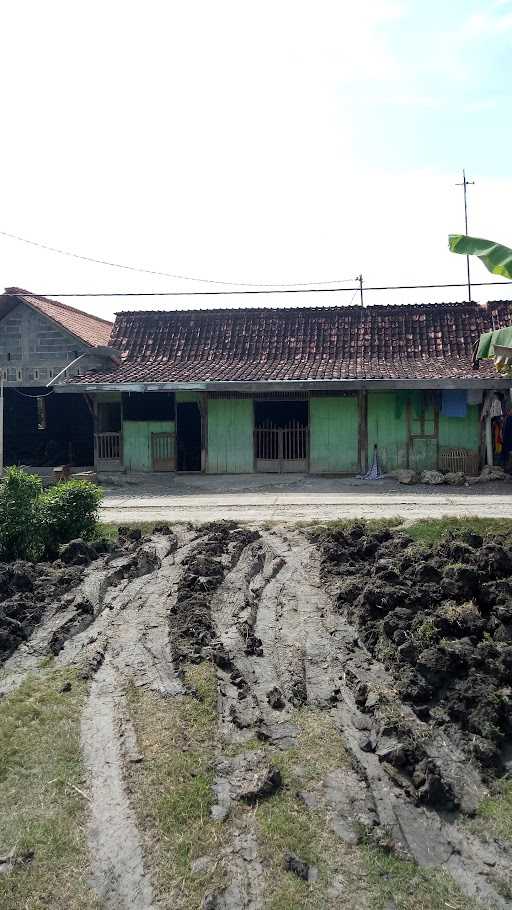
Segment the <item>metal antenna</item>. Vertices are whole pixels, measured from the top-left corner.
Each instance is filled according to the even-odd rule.
[[[465,229],[466,237],[468,234],[468,221],[467,198],[467,186],[474,185],[476,181],[467,181],[465,173],[465,169],[463,169],[463,182],[455,185],[463,187],[465,219]],[[471,290],[470,267],[469,254],[466,258],[467,262],[467,272],[468,294],[468,300],[471,301]]]

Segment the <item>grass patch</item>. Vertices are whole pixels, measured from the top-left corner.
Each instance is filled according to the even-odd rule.
[[[33,851],[33,860],[15,865],[10,872],[0,875],[0,906],[7,909],[40,910],[45,906],[54,910],[90,910],[100,907],[87,882],[89,864],[84,823],[86,808],[85,800],[73,787],[82,789],[79,736],[79,718],[86,691],[85,682],[78,680],[76,672],[59,670],[38,678],[31,676],[13,693],[0,702],[0,853],[4,855],[14,849],[15,855],[21,857]],[[64,693],[59,691],[65,682],[71,683],[71,690]]]
[[[256,810],[267,878],[267,899],[270,910],[333,910],[342,906],[356,910],[384,910],[389,907],[404,910],[480,910],[482,905],[467,898],[447,874],[436,870],[421,870],[412,862],[406,862],[370,843],[355,847],[347,845],[332,833],[326,821],[323,810],[309,811],[297,797],[297,789],[315,789],[329,771],[337,767],[352,767],[341,737],[336,731],[329,715],[303,708],[294,719],[300,729],[296,747],[286,752],[272,752],[272,761],[280,767],[284,783],[282,791],[272,798],[259,804]],[[318,867],[318,882],[306,883],[282,867],[285,851],[291,851],[307,862]],[[340,882],[341,896],[332,891],[332,883]]]
[[[294,718],[299,730],[296,747],[282,752],[271,751],[272,762],[280,768],[284,786],[276,795],[258,805],[255,811],[266,878],[267,906],[273,910],[297,910],[302,907],[311,910],[326,910],[340,906],[340,897],[329,893],[329,887],[337,875],[342,877],[345,896],[358,893],[358,908],[366,907],[361,888],[361,863],[356,849],[345,845],[329,830],[322,811],[310,811],[297,796],[297,789],[314,789],[329,770],[349,765],[349,760],[341,737],[334,729],[332,719],[326,714],[309,709],[301,709]],[[284,858],[287,851],[294,853],[303,860],[318,867],[319,881],[307,883],[284,869]]]
[[[396,910],[447,910],[482,910],[482,905],[463,894],[447,873],[440,870],[428,869],[421,870],[415,863],[399,859],[394,854],[365,844],[363,850],[371,896],[370,906],[376,910],[383,910],[389,906],[396,907]]]
[[[512,842],[512,780],[505,779],[496,783],[494,793],[480,804],[475,818],[470,823],[471,829],[480,835],[494,837]]]
[[[442,539],[447,532],[458,533],[469,531],[484,535],[489,533],[503,535],[512,535],[512,519],[502,519],[469,517],[465,518],[451,517],[444,517],[440,519],[430,519],[418,520],[404,529],[405,533],[416,541],[426,543],[435,543]]]
[[[166,522],[147,521],[145,522],[122,522],[114,524],[99,522],[97,528],[96,537],[99,538],[117,541],[118,537],[118,530],[120,526],[134,529],[141,530],[144,535],[151,534],[156,526],[160,526]]]
[[[400,516],[383,519],[336,519],[328,521],[318,522],[303,521],[294,523],[293,527],[306,530],[310,538],[314,540],[323,537],[328,534],[338,531],[346,531],[355,526],[362,527],[369,533],[386,528],[395,528],[403,525],[403,520]]]
[[[140,826],[146,838],[146,854],[151,860],[151,871],[160,907],[181,910],[196,910],[207,893],[222,886],[224,873],[220,863],[198,874],[192,874],[191,863],[204,855],[218,857],[227,838],[229,823],[220,824],[210,819],[209,815],[213,800],[213,761],[217,728],[216,700],[217,694],[214,669],[208,663],[188,668],[186,681],[194,687],[200,698],[188,696],[166,700],[141,690],[132,690],[129,694],[130,711],[144,761],[132,769],[132,796]]]

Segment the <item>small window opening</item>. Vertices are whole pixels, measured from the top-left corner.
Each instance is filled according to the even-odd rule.
[[[47,423],[46,402],[43,397],[37,397],[37,430],[43,431],[47,429]]]
[[[97,409],[97,428],[99,433],[106,433],[119,432],[121,429],[121,402],[99,402]]]

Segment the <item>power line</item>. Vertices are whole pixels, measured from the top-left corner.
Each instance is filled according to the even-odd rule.
[[[360,292],[361,288],[357,285],[352,287],[318,288],[311,288],[304,290],[300,288],[275,289],[265,290],[260,289],[256,290],[174,291],[93,292],[52,292],[32,294],[36,297],[63,298],[128,297],[175,297],[218,296],[276,294],[301,294],[353,292]],[[453,288],[467,287],[467,283],[418,284],[414,285],[376,286],[364,287],[364,291],[381,291]],[[512,281],[502,280],[500,281],[472,282],[473,287],[482,286],[502,286],[511,285]],[[21,291],[4,292],[4,296],[23,296]]]
[[[87,262],[144,274],[194,282],[239,287],[270,287],[283,288],[308,287],[318,285],[330,285],[351,282],[353,278],[291,283],[261,282],[246,282],[226,281],[175,274],[134,266],[118,263],[52,247],[43,243],[25,238],[7,231],[0,231],[0,235],[54,253]]]
[[[48,397],[54,393],[53,389],[51,392],[36,395],[32,395],[22,392],[15,388],[12,389],[18,396],[26,398],[35,400]]]

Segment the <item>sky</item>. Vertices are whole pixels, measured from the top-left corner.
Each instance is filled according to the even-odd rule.
[[[246,286],[338,282],[351,288],[360,273],[366,286],[465,282],[466,260],[447,251],[447,234],[464,231],[461,168],[476,183],[468,188],[470,234],[512,245],[511,198],[512,0],[257,0],[121,0],[21,0],[0,5],[2,110],[0,230],[80,255],[206,281],[152,275],[85,262],[0,235],[0,287],[16,286],[51,296],[77,293],[224,290]],[[195,308],[209,306],[343,305],[360,302],[357,294],[351,292],[241,296],[60,298],[106,318],[121,309]],[[365,305],[467,299],[466,288],[454,289],[365,292]],[[512,298],[512,286],[473,289],[473,300]],[[476,259],[471,266],[474,282],[493,279]]]

